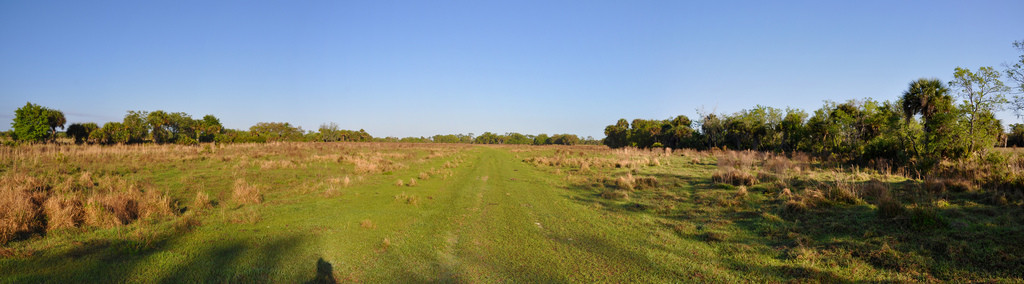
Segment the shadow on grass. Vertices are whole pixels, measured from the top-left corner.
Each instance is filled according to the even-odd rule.
[[[109,283],[142,282],[158,283],[237,282],[270,282],[269,276],[280,264],[278,258],[299,245],[302,239],[298,237],[281,238],[254,245],[241,240],[216,241],[199,249],[179,248],[168,251],[189,233],[169,230],[142,240],[130,237],[115,239],[101,239],[71,244],[69,249],[47,251],[35,256],[16,258],[0,259],[0,282],[30,283],[43,282],[76,283],[90,282]],[[176,266],[153,268],[153,262],[170,255],[178,255],[187,254],[186,259]]]
[[[311,284],[332,284],[337,283],[334,273],[333,266],[322,258],[318,258],[316,265],[316,273],[315,278],[311,280],[304,283]]]
[[[261,244],[253,244],[243,240],[236,240],[221,242],[206,248],[186,262],[165,271],[173,271],[174,273],[165,277],[159,281],[160,283],[229,282],[262,283],[272,281],[270,277],[280,265],[280,257],[300,246],[303,238],[295,236],[274,239]],[[332,270],[330,264],[321,260],[322,263],[317,263],[318,272],[323,269]]]

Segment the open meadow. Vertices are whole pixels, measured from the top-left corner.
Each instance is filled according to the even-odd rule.
[[[996,195],[960,180],[908,179],[903,173],[834,165],[801,154],[787,155],[746,151],[721,151],[612,149],[602,146],[488,146],[455,144],[349,143],[273,143],[188,146],[160,145],[95,146],[33,145],[0,148],[0,282],[293,282],[776,282],[943,281],[1024,282],[1024,214],[1020,196]],[[1020,172],[1020,156],[1015,156],[1014,170]]]

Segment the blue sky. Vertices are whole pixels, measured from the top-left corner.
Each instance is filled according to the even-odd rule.
[[[603,138],[603,128],[621,118],[667,118],[681,114],[697,119],[697,110],[731,113],[758,105],[818,109],[825,100],[841,101],[869,97],[881,100],[895,100],[912,80],[927,76],[949,81],[955,67],[999,66],[1018,58],[1011,42],[1024,39],[1024,1],[886,1],[271,1],[0,1],[0,122],[0,129],[9,129],[14,110],[28,101],[64,111],[70,123],[119,121],[128,110],[160,110],[189,113],[196,117],[214,113],[228,128],[245,129],[260,121],[285,121],[313,131],[322,123],[334,122],[347,129],[365,129],[375,136],[428,136],[433,134],[498,132],[570,133]],[[999,116],[1007,123],[1020,121],[1007,111]]]

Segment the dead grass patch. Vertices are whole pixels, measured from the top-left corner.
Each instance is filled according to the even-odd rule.
[[[748,172],[729,166],[721,167],[712,174],[712,180],[717,183],[730,184],[737,186],[743,185],[748,186],[753,186],[756,182],[756,178]]]
[[[193,210],[203,210],[208,209],[212,207],[212,201],[207,193],[203,191],[197,191],[195,196],[193,200]]]
[[[621,189],[605,189],[601,194],[602,198],[614,200],[629,200],[629,191]]]
[[[369,219],[365,219],[360,221],[360,227],[368,229],[372,229],[376,228],[375,224]]]
[[[232,192],[232,198],[236,203],[241,204],[257,204],[262,203],[263,197],[260,189],[258,186],[251,184],[247,182],[244,179],[240,178],[236,179]]]

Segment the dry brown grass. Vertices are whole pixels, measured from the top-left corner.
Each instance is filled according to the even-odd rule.
[[[360,221],[360,227],[368,229],[373,229],[376,227],[374,223],[369,219],[365,219]]]
[[[801,192],[793,195],[784,205],[783,210],[789,213],[803,213],[818,206],[826,201],[824,194],[821,191],[813,189],[805,189]]]
[[[84,210],[84,223],[89,226],[104,228],[109,228],[121,225],[120,221],[114,213],[107,209],[101,200],[95,197],[89,197],[87,200]]]
[[[240,178],[236,179],[232,192],[232,198],[236,203],[241,204],[258,204],[263,202],[263,196],[259,187],[255,185],[247,183],[244,178]]]
[[[195,196],[193,200],[193,210],[203,210],[208,209],[212,207],[212,203],[210,198],[208,194],[203,191],[197,191]]]
[[[396,179],[395,186],[401,187],[405,185],[404,181],[400,179],[398,179],[397,181]]]
[[[712,181],[719,183],[730,184],[738,186],[740,185],[751,186],[757,182],[756,178],[748,172],[743,170],[740,170],[730,166],[721,167],[721,165],[718,170],[712,174]]]
[[[758,152],[747,150],[749,151],[724,151],[717,154],[718,163],[717,164],[720,168],[725,167],[730,167],[738,169],[751,169],[757,160]]]
[[[629,191],[621,189],[605,189],[601,194],[602,198],[614,200],[629,200]]]
[[[6,242],[19,236],[25,236],[55,230],[74,228],[82,226],[93,226],[106,228],[129,224],[140,218],[155,218],[174,215],[169,197],[154,190],[141,191],[135,183],[119,177],[111,176],[97,178],[87,171],[79,175],[68,173],[61,173],[41,179],[21,173],[8,173],[0,177],[0,241]]]
[[[21,234],[31,233],[40,231],[42,226],[42,218],[39,205],[35,200],[32,193],[16,187],[16,184],[12,184],[10,179],[4,178],[4,184],[0,185],[0,244],[4,244]]]
[[[78,227],[84,220],[84,214],[83,205],[79,197],[64,195],[60,196],[52,196],[44,203],[44,210],[47,220],[47,231],[62,229],[73,228]]]
[[[616,179],[615,182],[616,186],[620,189],[629,190],[633,190],[634,188],[634,179],[631,173],[627,173],[625,176],[621,176]]]
[[[413,187],[417,185],[417,180],[414,178],[410,178],[410,180],[408,184],[409,187]]]
[[[430,178],[430,174],[429,174],[426,172],[420,172],[418,176],[420,180],[428,180]]]
[[[641,176],[633,178],[633,184],[639,189],[648,189],[657,188],[659,185],[657,178],[653,176]]]
[[[777,175],[783,176],[787,175],[790,170],[794,168],[794,165],[791,160],[783,156],[773,155],[773,156],[765,160],[763,168]],[[797,169],[800,167],[796,167]]]
[[[335,197],[341,194],[340,191],[335,185],[331,184],[332,185],[327,185],[322,194],[323,196],[328,198]]]

